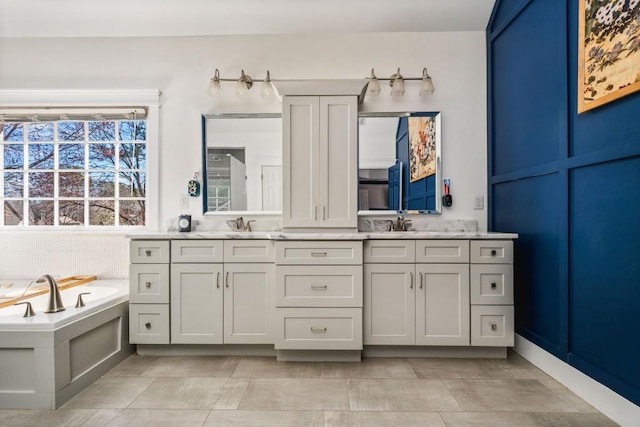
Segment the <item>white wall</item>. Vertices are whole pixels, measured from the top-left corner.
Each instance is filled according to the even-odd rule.
[[[122,89],[157,88],[162,91],[160,117],[160,137],[159,224],[162,231],[181,213],[191,213],[196,219],[201,216],[202,200],[191,199],[188,212],[179,207],[179,194],[185,193],[188,180],[201,168],[201,115],[216,112],[278,112],[281,106],[277,101],[265,102],[254,89],[246,100],[237,100],[231,83],[222,87],[228,95],[216,102],[208,98],[205,91],[214,69],[219,67],[222,78],[237,78],[241,68],[254,78],[263,78],[268,68],[273,79],[334,79],[365,78],[373,66],[378,76],[389,76],[399,67],[405,76],[419,76],[426,65],[437,89],[431,97],[418,98],[419,82],[408,82],[405,97],[391,98],[385,90],[378,98],[365,99],[361,109],[365,111],[442,111],[443,176],[451,178],[454,205],[432,220],[461,219],[477,219],[480,231],[487,228],[486,211],[472,210],[473,195],[486,195],[486,82],[485,33],[469,32],[345,34],[321,34],[152,38],[90,38],[0,39],[0,89]]]

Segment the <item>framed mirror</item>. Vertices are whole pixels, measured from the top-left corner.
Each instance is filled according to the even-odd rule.
[[[441,213],[441,114],[437,112],[405,112],[401,113],[359,113],[359,213],[406,213],[437,214]]]
[[[281,208],[282,134],[281,113],[270,114],[223,114],[207,115],[202,117],[203,135],[202,154],[203,164],[202,169],[203,178],[202,192],[204,214],[259,213],[279,213]]]
[[[407,213],[439,214],[441,210],[441,114],[437,112],[395,112],[391,113],[359,113],[359,214]],[[281,114],[257,114],[218,114],[206,115],[202,117],[203,135],[202,153],[203,165],[203,210],[205,214],[259,213],[278,214],[281,210],[282,134]]]

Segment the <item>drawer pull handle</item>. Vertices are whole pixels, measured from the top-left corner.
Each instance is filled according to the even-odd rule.
[[[325,333],[327,332],[327,328],[326,327],[322,328],[317,328],[311,327],[310,329],[312,333]]]
[[[311,256],[314,257],[323,257],[327,256],[327,252],[311,252]]]
[[[151,252],[152,254],[151,250],[148,249],[146,250],[145,251],[146,256],[151,256]]]
[[[410,289],[413,289],[414,283],[414,277],[412,272],[408,273],[410,274]]]
[[[311,285],[311,289],[318,290],[325,290],[329,287],[326,285]]]
[[[495,256],[497,255],[497,251],[494,249],[495,250],[491,250],[491,256]]]
[[[491,329],[492,331],[496,331],[497,329],[497,325],[494,323],[491,324]]]
[[[228,289],[229,287],[229,272],[226,272],[225,285]]]
[[[146,282],[145,284],[146,288],[151,288],[151,282]]]
[[[220,273],[218,271],[216,274],[216,288],[220,288],[219,277],[220,277]]]
[[[497,285],[495,282],[492,282],[491,284],[491,288],[494,289],[496,289]]]
[[[420,273],[420,289],[424,288],[423,287],[424,277],[423,273]]]
[[[151,324],[152,323],[149,322],[145,323],[146,330],[147,329],[151,329]]]

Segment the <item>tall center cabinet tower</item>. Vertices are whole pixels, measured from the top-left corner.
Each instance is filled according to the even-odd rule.
[[[358,101],[357,96],[284,96],[283,101],[283,209],[282,224],[284,229],[335,229],[345,231],[357,231],[357,196],[358,192],[357,173],[357,113]]]

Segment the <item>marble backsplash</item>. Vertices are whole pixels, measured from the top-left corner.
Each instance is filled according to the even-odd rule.
[[[473,232],[478,231],[477,220],[469,220],[457,219],[445,220],[426,215],[412,215],[404,217],[411,221],[407,226],[408,231],[458,232]],[[216,216],[203,216],[192,220],[192,231],[224,231],[235,230],[234,222],[235,218]],[[251,227],[253,231],[282,231],[280,215],[261,216],[249,216],[243,217],[244,222],[251,220]],[[389,229],[389,221],[394,221],[397,216],[390,216],[386,218],[374,218],[360,217],[358,221],[358,232],[386,231]],[[171,219],[167,225],[167,231],[178,231],[178,217]]]

